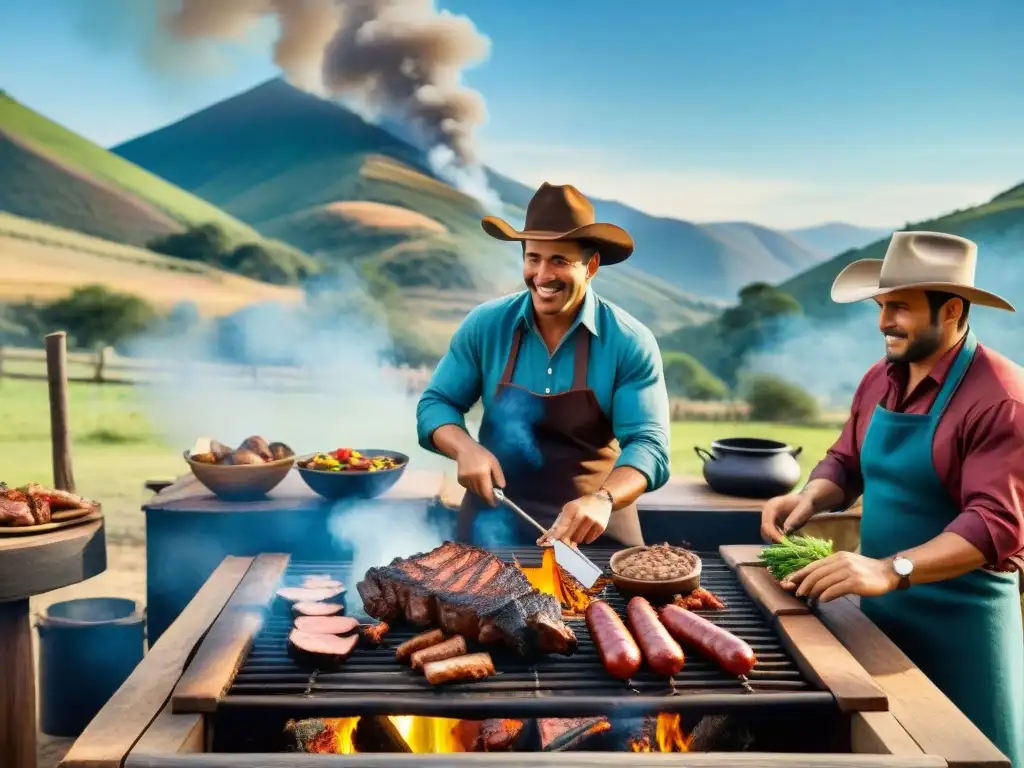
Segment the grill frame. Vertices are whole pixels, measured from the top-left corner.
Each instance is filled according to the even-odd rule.
[[[759,663],[745,684],[693,652],[687,652],[687,664],[671,685],[644,669],[635,677],[633,689],[604,673],[582,618],[567,620],[577,634],[581,647],[572,657],[550,656],[531,664],[503,652],[491,651],[500,674],[488,680],[435,687],[393,657],[395,646],[422,629],[394,627],[382,649],[359,648],[338,671],[326,672],[299,667],[287,655],[286,640],[291,621],[290,608],[275,596],[269,606],[265,623],[255,637],[228,689],[217,701],[216,714],[231,722],[248,710],[294,717],[312,716],[413,715],[476,719],[491,717],[575,717],[592,716],[629,717],[660,712],[736,713],[766,707],[797,713],[837,708],[833,694],[800,668],[770,619],[747,593],[736,574],[717,553],[700,552],[703,563],[702,584],[725,600],[728,610],[700,612],[751,643]],[[351,562],[289,562],[278,586],[291,586],[311,573],[328,574],[345,582],[351,596],[360,575],[351,573]],[[497,557],[529,567],[541,564],[539,548],[491,548]],[[607,569],[609,557],[618,549],[607,547],[582,548],[598,565]],[[610,583],[601,595],[622,614],[626,601]]]

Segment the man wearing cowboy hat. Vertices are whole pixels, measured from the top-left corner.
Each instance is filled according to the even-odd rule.
[[[782,585],[799,595],[825,602],[846,595],[862,595],[861,608],[1019,768],[1024,768],[1024,644],[1019,596],[1019,572],[1024,552],[1024,380],[1017,365],[977,341],[967,322],[971,304],[1015,311],[1006,300],[974,286],[977,247],[973,242],[953,235],[912,231],[894,233],[884,260],[859,260],[846,267],[834,281],[831,296],[841,304],[873,298],[880,308],[879,328],[885,338],[886,358],[870,369],[855,392],[850,416],[841,435],[800,492],[769,500],[762,514],[762,534],[772,541],[801,526],[815,513],[844,506],[863,494],[860,554],[841,552],[806,566]]]
[[[669,476],[669,407],[660,354],[653,334],[634,318],[594,293],[591,283],[600,266],[619,264],[631,255],[634,245],[628,233],[613,224],[596,223],[592,205],[575,187],[543,184],[528,204],[523,232],[492,216],[482,219],[483,230],[496,239],[521,243],[525,291],[485,303],[471,312],[457,329],[417,408],[420,445],[456,460],[459,481],[467,490],[459,515],[459,539],[486,544],[561,541],[589,544],[603,535],[627,545],[643,544],[634,500],[643,493],[663,486]],[[499,487],[548,530],[542,537],[497,504],[493,488]],[[464,414],[481,398],[485,409],[477,442],[466,432]]]

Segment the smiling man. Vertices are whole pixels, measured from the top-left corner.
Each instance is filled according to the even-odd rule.
[[[545,543],[556,538],[574,544],[594,542],[603,536],[626,545],[643,544],[635,502],[642,493],[662,487],[669,477],[669,407],[660,353],[653,334],[637,320],[593,292],[592,281],[600,266],[622,263],[635,248],[629,233],[614,225],[596,222],[592,205],[575,187],[543,184],[529,203],[523,232],[492,216],[482,219],[483,230],[499,240],[522,243],[524,291],[486,303],[472,311],[456,331],[417,408],[420,445],[457,461],[459,481],[467,490],[459,516],[459,540],[487,543],[497,530],[513,542]],[[544,537],[497,503],[492,491],[497,486],[548,530]],[[466,432],[465,413],[481,398],[485,409],[477,442]]]
[[[842,552],[814,563],[792,575],[784,587],[824,602],[846,595],[860,595],[862,609],[1019,768],[1024,768],[1024,640],[1019,599],[1024,532],[1024,381],[1020,367],[978,342],[967,321],[971,304],[1014,311],[1006,300],[974,286],[977,245],[957,236],[927,232],[895,232],[883,260],[861,260],[848,265],[834,281],[831,298],[840,304],[873,298],[879,308],[879,328],[885,339],[886,359],[872,366],[854,395],[851,414],[840,437],[800,492],[772,499],[764,508],[761,533],[772,541],[804,524],[813,513],[845,506],[863,494],[860,554]]]

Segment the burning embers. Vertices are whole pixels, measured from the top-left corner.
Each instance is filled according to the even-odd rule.
[[[600,593],[610,581],[607,577],[600,577],[588,591],[575,579],[557,564],[554,549],[548,546],[543,552],[541,565],[537,567],[522,567],[518,562],[514,563],[526,576],[531,585],[539,592],[553,596],[562,605],[563,617],[570,618],[582,617],[594,596]]]
[[[704,717],[697,725],[692,736],[684,732],[679,714],[663,713],[614,724],[604,717],[581,718],[491,719],[481,721],[417,716],[373,716],[338,718],[315,718],[288,722],[285,733],[290,751],[325,754],[390,753],[438,754],[467,752],[603,751],[675,753],[700,750],[737,751],[750,746],[746,731],[727,716]]]

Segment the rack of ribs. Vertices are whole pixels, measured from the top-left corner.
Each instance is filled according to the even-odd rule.
[[[367,614],[378,620],[392,622],[403,619],[417,627],[438,626],[447,632],[486,644],[503,642],[524,656],[531,652],[573,654],[578,644],[575,634],[561,619],[561,604],[555,597],[538,592],[519,568],[478,547],[454,542],[446,542],[433,550],[406,558],[396,558],[386,566],[370,568],[357,588]]]

